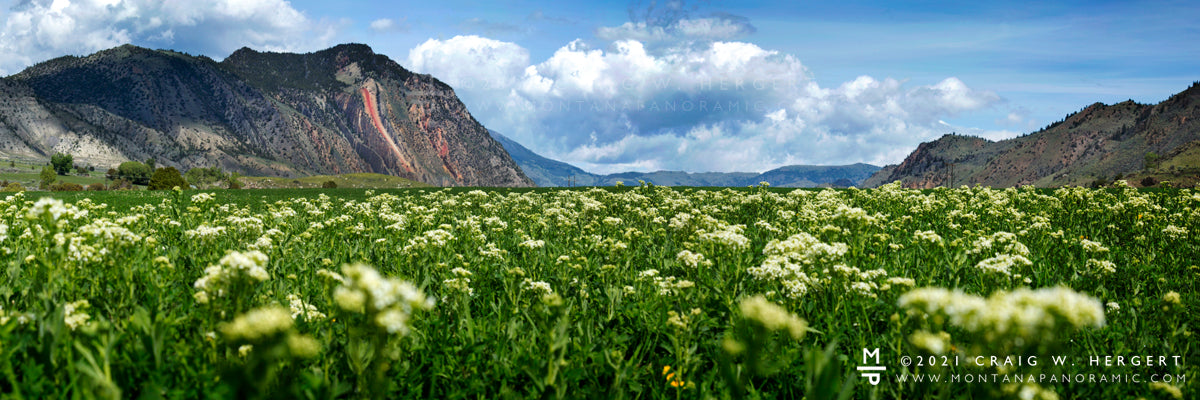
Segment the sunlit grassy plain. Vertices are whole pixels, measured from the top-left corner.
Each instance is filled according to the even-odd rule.
[[[312,189],[26,193],[0,202],[0,395],[13,398],[377,397],[412,398],[835,398],[843,389],[859,398],[1021,398],[1196,398],[1197,318],[1200,195],[1190,190],[1146,191],[1127,188],[1050,190],[965,188],[910,191],[891,185],[875,190],[689,189],[646,186],[606,189],[408,189],[404,190]],[[912,374],[1142,374],[1140,383],[901,383],[899,375]],[[1039,356],[1038,366],[901,366],[900,356]],[[1181,355],[1183,365],[1087,367],[1089,356]],[[879,348],[886,370],[878,387],[857,377],[863,348]],[[1151,373],[1187,377],[1184,382],[1150,383]],[[1051,356],[1071,356],[1077,366],[1050,366]]]

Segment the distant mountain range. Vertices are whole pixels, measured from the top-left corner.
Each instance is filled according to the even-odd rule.
[[[1001,187],[1028,185],[1051,187],[1070,185],[1083,186],[1134,175],[1140,178],[1148,176],[1192,182],[1200,179],[1200,94],[1200,83],[1195,83],[1187,89],[1156,105],[1139,104],[1131,101],[1110,105],[1096,103],[1036,132],[1019,137],[995,142],[975,137],[951,135],[920,145],[900,164],[886,166],[864,182],[864,186],[871,187],[900,180],[905,187],[924,188],[944,186],[979,185]]]
[[[730,187],[756,185],[764,181],[776,187],[856,186],[876,172],[880,167],[862,163],[842,166],[786,166],[762,173],[737,172],[725,173],[714,172],[692,173],[679,171],[629,172],[604,175],[592,174],[572,165],[538,155],[515,141],[491,130],[491,135],[504,147],[524,172],[539,186],[547,187],[576,186],[610,186],[620,182],[634,186],[639,180],[663,186],[687,186]]]
[[[242,48],[219,63],[206,57],[126,45],[82,57],[67,56],[43,62],[0,81],[0,155],[19,158],[45,158],[58,151],[73,154],[77,163],[109,169],[124,161],[156,158],[159,165],[188,168],[216,166],[245,174],[286,177],[363,172],[383,173],[441,186],[532,186],[504,149],[470,114],[449,86],[430,76],[413,73],[364,45],[348,44],[309,54],[269,53]]]

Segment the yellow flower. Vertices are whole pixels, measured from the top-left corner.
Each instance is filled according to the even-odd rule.
[[[664,365],[662,372],[662,375],[667,375],[669,372],[671,368],[669,365]]]

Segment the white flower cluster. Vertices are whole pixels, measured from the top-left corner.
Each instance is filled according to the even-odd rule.
[[[414,237],[408,241],[408,245],[404,247],[403,252],[411,252],[432,247],[439,248],[446,246],[449,241],[454,240],[455,236],[447,230],[450,226],[443,226],[447,229],[440,228],[427,231],[420,236]]]
[[[1021,255],[999,254],[996,256],[982,260],[975,266],[985,272],[990,273],[1007,276],[1012,276],[1011,270],[1013,267],[1028,266],[1032,265],[1031,261]]]
[[[993,256],[980,261],[975,266],[986,273],[1008,276],[1013,276],[1013,267],[1023,267],[1032,265],[1032,262],[1028,259],[1029,251],[1025,245],[1017,241],[1017,236],[1012,233],[1000,231],[988,236],[980,237],[975,240],[968,254],[993,254]]]
[[[502,261],[507,254],[508,254],[507,250],[500,249],[494,243],[488,242],[482,247],[478,249],[479,253],[482,257],[488,258],[492,258],[498,261]]]
[[[729,247],[735,250],[744,250],[749,248],[750,240],[742,234],[744,230],[744,225],[726,225],[720,229],[712,232],[704,232],[699,234],[698,239],[701,243],[707,243]]]
[[[433,299],[428,298],[416,287],[408,282],[382,276],[372,267],[361,264],[352,264],[343,267],[344,284],[338,287],[334,293],[334,298],[340,308],[347,312],[364,313],[379,327],[392,334],[399,333],[406,336],[410,329],[408,322],[414,311],[433,309]]]
[[[12,311],[6,311],[0,306],[0,326],[6,325],[10,321],[16,321],[17,324],[24,325],[33,321],[37,317],[31,313],[14,312]]]
[[[244,253],[232,251],[220,259],[217,265],[212,265],[205,269],[205,275],[196,281],[193,287],[199,290],[194,296],[198,303],[205,304],[214,296],[219,298],[228,295],[229,286],[239,283],[254,283],[267,280],[271,278],[265,267],[269,258],[260,251],[251,251]]]
[[[1088,269],[1099,273],[1103,275],[1113,275],[1116,271],[1116,267],[1114,263],[1110,261],[1102,260],[1089,259],[1086,263]]]
[[[185,238],[192,240],[211,240],[221,236],[225,233],[226,229],[224,226],[210,226],[203,222],[201,225],[194,229],[185,231],[184,234]]]
[[[233,343],[254,343],[261,342],[276,335],[285,334],[294,327],[294,320],[286,309],[276,306],[270,306],[252,310],[235,318],[232,322],[224,324],[220,329],[225,339]]]
[[[942,237],[933,231],[914,231],[914,241],[923,242],[927,242],[933,244],[939,245],[943,243]]]
[[[245,357],[253,353],[256,348],[279,349],[286,351],[286,355],[296,358],[309,358],[318,354],[320,350],[320,345],[310,337],[298,334],[295,330],[294,321],[288,310],[278,306],[269,306],[255,309],[239,316],[231,322],[223,324],[220,328],[223,337],[229,344],[238,346],[239,356]],[[268,350],[263,352],[269,357],[282,355]]]
[[[740,301],[739,308],[744,318],[757,324],[769,331],[785,331],[796,340],[802,339],[807,330],[807,322],[794,314],[789,312],[782,307],[769,301],[760,294]]]
[[[305,320],[311,321],[316,320],[322,320],[327,317],[324,313],[320,312],[316,307],[306,302],[297,295],[295,294],[289,294],[287,298],[291,312],[291,318],[296,319],[303,316]]]
[[[345,284],[345,279],[341,274],[322,268],[317,270],[317,276],[341,284]]]
[[[80,234],[91,237],[96,240],[104,243],[116,245],[127,245],[136,243],[142,241],[142,236],[135,234],[121,225],[115,223],[103,218],[101,218],[81,227],[77,230]]]
[[[712,261],[706,259],[706,257],[701,253],[694,252],[687,250],[682,250],[677,254],[676,259],[684,265],[692,268],[709,267],[713,265]]]
[[[1017,237],[1015,234],[1001,231],[993,233],[992,235],[978,238],[973,242],[973,248],[967,251],[970,254],[987,254],[991,253],[998,254],[1007,254],[1018,255],[1026,257],[1029,256],[1029,250],[1025,245],[1017,241]]]
[[[848,252],[848,246],[843,243],[825,244],[811,234],[801,232],[781,241],[773,240],[765,246],[763,252],[767,257],[760,266],[748,268],[748,272],[757,279],[777,282],[783,286],[783,294],[790,298],[800,298],[807,294],[810,290],[835,284],[841,288],[866,297],[876,297],[875,291],[890,288],[888,284],[881,285],[876,281],[887,276],[887,272],[881,269],[862,271],[857,268],[839,264],[828,267],[826,266],[837,262]]]
[[[78,328],[87,324],[90,320],[91,316],[82,310],[90,308],[90,303],[86,300],[80,300],[64,305],[64,322],[68,328],[74,331]]]
[[[933,333],[922,330],[918,330],[909,336],[909,341],[917,347],[930,353],[939,355],[944,354],[952,347],[950,334],[945,332]]]
[[[1069,328],[1080,329],[1090,327],[1100,328],[1105,324],[1104,305],[1096,299],[1063,287],[1032,290],[1023,288],[1012,291],[999,291],[986,298],[941,288],[921,288],[910,291],[900,297],[897,304],[915,316],[920,314],[943,317],[949,324],[975,334],[982,335],[989,340],[1005,337],[1015,337],[1025,341],[1036,341],[1051,338]]]
[[[215,195],[211,193],[199,193],[192,196],[190,200],[193,205],[201,205],[213,202],[215,199]]]
[[[544,295],[552,294],[553,290],[548,282],[540,281],[534,281],[530,279],[526,278],[522,284],[522,288],[526,290],[531,292],[540,293]]]
[[[695,286],[694,282],[684,279],[679,279],[673,276],[662,277],[658,276],[652,277],[653,282],[658,288],[658,294],[663,296],[678,294],[683,289],[691,288]]]
[[[531,249],[529,250],[541,248],[545,246],[545,242],[539,239],[535,240],[531,239],[521,242],[517,247],[521,248]]]
[[[456,267],[450,271],[457,277],[443,280],[443,286],[447,289],[459,292],[468,296],[471,297],[475,294],[473,289],[470,285],[471,281],[470,277],[474,275],[472,272],[464,268]]]
[[[832,219],[837,220],[843,220],[853,224],[861,224],[865,225],[874,223],[878,220],[877,216],[870,215],[863,209],[855,207],[850,207],[845,205],[841,205],[834,211]]]
[[[1189,232],[1187,228],[1183,227],[1179,227],[1174,225],[1169,225],[1162,230],[1163,234],[1164,234],[1173,239],[1182,239],[1186,238]]]
[[[85,210],[81,210],[73,205],[66,204],[61,200],[50,197],[44,197],[39,199],[29,208],[26,214],[26,218],[32,220],[48,220],[51,224],[68,219],[78,219],[86,216],[88,212]]]
[[[1096,253],[1104,253],[1109,251],[1109,249],[1099,242],[1086,239],[1081,239],[1080,243],[1084,250],[1089,252]]]

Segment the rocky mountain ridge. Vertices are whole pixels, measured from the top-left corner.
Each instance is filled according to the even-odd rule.
[[[1150,105],[1127,101],[1111,105],[1095,103],[1039,131],[1015,138],[993,142],[985,139],[956,135],[946,135],[932,142],[923,143],[898,165],[886,166],[865,182],[864,186],[876,186],[897,180],[912,188],[930,188],[940,186],[979,185],[998,187],[1029,185],[1048,187],[1071,185],[1082,186],[1145,171],[1147,155],[1166,155],[1179,153],[1177,149],[1200,141],[1200,82],[1160,103]]]
[[[402,177],[440,186],[532,186],[504,149],[468,111],[449,86],[430,76],[413,73],[364,45],[350,44],[306,54],[271,53],[242,48],[220,63],[206,57],[126,45],[82,57],[67,56],[43,62],[0,81],[0,153],[10,157],[44,157],[59,151],[74,154],[77,162],[107,168],[127,160],[157,159],[160,165],[186,168],[215,166],[249,175],[283,176],[372,172]]]

